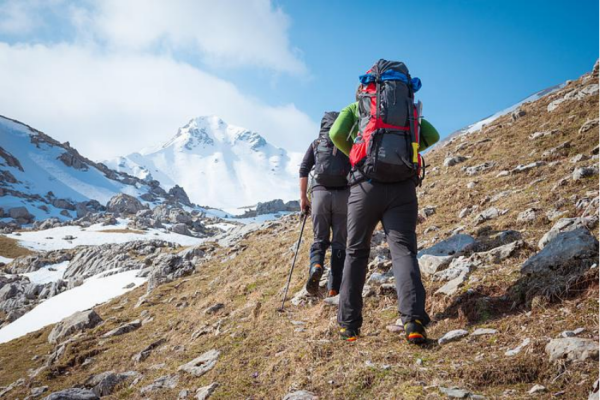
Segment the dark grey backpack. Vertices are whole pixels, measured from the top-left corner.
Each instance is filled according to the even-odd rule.
[[[348,185],[347,176],[350,170],[350,163],[347,156],[336,148],[329,137],[329,132],[339,113],[335,112],[326,112],[322,118],[319,136],[313,143],[313,148],[315,160],[314,175],[315,184],[331,188],[343,187]]]

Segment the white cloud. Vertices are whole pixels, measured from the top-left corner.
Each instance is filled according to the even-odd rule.
[[[107,53],[104,49],[93,46],[61,44],[52,46],[40,45],[10,45],[0,42],[0,114],[17,119],[43,131],[61,141],[68,141],[84,155],[96,159],[103,159],[132,152],[165,141],[192,117],[210,114],[218,115],[230,123],[258,131],[274,144],[293,150],[301,150],[319,128],[308,116],[292,105],[272,106],[243,94],[232,84],[184,63],[178,62],[167,56],[144,54]]]
[[[105,0],[93,4],[94,20],[90,28],[113,49],[138,50],[145,50],[164,45],[170,48],[199,52],[205,60],[220,66],[258,66],[276,71],[297,74],[306,74],[306,66],[298,57],[298,50],[291,47],[288,37],[290,19],[281,9],[273,7],[270,0],[247,0],[225,1],[203,0]]]
[[[8,0],[0,4],[0,33],[3,33],[11,35],[20,35],[29,33],[34,29],[39,21],[32,12],[31,8],[38,5],[31,2],[11,0]]]

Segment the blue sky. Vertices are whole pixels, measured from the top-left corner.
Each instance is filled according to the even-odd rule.
[[[352,101],[359,76],[379,58],[403,60],[424,85],[418,96],[424,103],[424,115],[445,135],[509,106],[539,90],[575,78],[590,70],[598,56],[598,1],[401,1],[233,0],[218,2],[207,0],[173,0],[168,2],[139,0],[0,0],[0,114],[19,119],[61,140],[68,140],[83,153],[102,160],[164,142],[192,117],[215,113],[229,122],[261,132],[271,143],[300,152],[315,135],[323,111],[338,110]]]

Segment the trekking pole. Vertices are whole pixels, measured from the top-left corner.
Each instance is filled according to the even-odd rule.
[[[284,306],[292,276],[296,260],[299,250],[302,238],[303,232],[308,215],[307,211],[303,211],[304,216],[301,228],[300,235],[296,247],[296,249],[292,264],[283,296],[281,308],[279,309],[280,313],[284,311]]]

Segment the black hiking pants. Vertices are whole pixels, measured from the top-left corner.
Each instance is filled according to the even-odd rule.
[[[313,190],[311,197],[311,210],[313,224],[314,240],[310,252],[310,266],[318,265],[323,266],[326,252],[330,245],[332,248],[328,289],[339,292],[342,279],[342,275],[345,257],[345,253],[347,236],[347,213],[349,189],[329,189],[321,188],[318,190]]]
[[[350,329],[359,329],[363,323],[362,312],[363,302],[362,293],[365,282],[372,234],[378,222],[382,222],[392,257],[392,265],[398,297],[398,310],[404,324],[417,319],[425,325],[431,321],[425,310],[425,293],[416,256],[417,252],[416,228],[418,208],[415,184],[411,179],[403,182],[387,184],[364,181],[351,187],[348,205],[348,231],[347,254],[344,266],[338,313],[338,322],[342,327]]]

